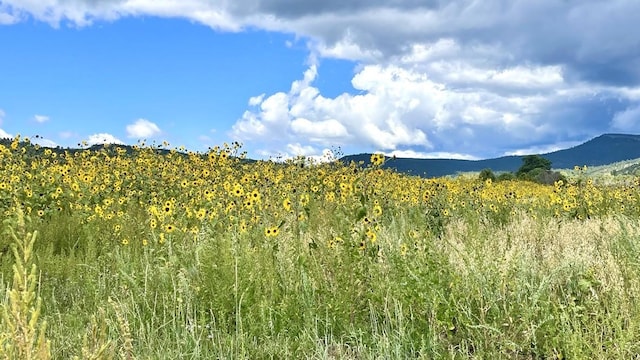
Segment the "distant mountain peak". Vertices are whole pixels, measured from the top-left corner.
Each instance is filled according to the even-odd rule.
[[[606,133],[601,135],[600,135],[589,140],[582,144],[582,145],[595,141],[620,140],[625,141],[635,141],[640,142],[640,135],[631,134],[615,133]]]

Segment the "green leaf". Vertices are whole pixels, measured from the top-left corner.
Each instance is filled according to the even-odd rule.
[[[358,210],[356,216],[356,222],[359,221],[364,218],[367,214],[367,210],[365,206],[361,206]]]

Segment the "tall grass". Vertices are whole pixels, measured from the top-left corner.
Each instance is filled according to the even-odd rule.
[[[27,231],[40,234],[31,258],[24,257],[32,241],[17,251],[24,268],[32,260],[38,271],[17,268],[17,274],[27,274],[28,289],[43,300],[38,319],[47,322],[47,328],[34,326],[31,333],[36,348],[50,344],[52,358],[190,359],[207,358],[299,358],[328,359],[413,358],[628,359],[640,354],[640,256],[640,225],[637,220],[618,216],[579,221],[519,214],[504,225],[479,216],[462,217],[445,223],[441,234],[411,234],[412,229],[430,226],[410,213],[399,213],[363,251],[350,237],[332,247],[325,242],[334,233],[348,233],[350,229],[335,228],[341,219],[312,216],[323,210],[312,208],[306,231],[294,231],[285,224],[279,236],[266,239],[257,231],[218,231],[215,227],[205,228],[195,236],[183,234],[168,238],[162,248],[135,244],[114,247],[105,233],[97,233],[71,214],[54,215]],[[6,317],[2,328],[3,350],[23,343],[26,339],[12,330]],[[12,310],[16,302],[33,306],[34,297],[18,299],[11,292],[22,285],[14,281],[5,291],[3,306]],[[5,252],[2,263],[3,279],[9,279],[13,269]],[[19,311],[13,319],[29,315]]]
[[[7,234],[13,241],[10,246],[14,256],[13,269],[13,281],[11,287],[6,292],[6,296],[1,306],[2,314],[2,321],[0,325],[0,356],[11,359],[47,359],[51,358],[50,349],[50,343],[45,337],[46,321],[40,321],[41,309],[41,299],[36,292],[37,282],[37,267],[32,260],[34,244],[37,236],[37,232],[27,232],[25,217],[20,207],[16,215],[15,224],[7,223]]]

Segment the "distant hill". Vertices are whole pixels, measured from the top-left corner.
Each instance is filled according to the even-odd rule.
[[[572,148],[547,153],[539,154],[550,160],[554,169],[569,169],[575,166],[600,166],[632,159],[640,158],[640,135],[618,134],[604,134]],[[495,172],[505,171],[514,173],[522,164],[522,156],[505,156],[499,158],[480,160],[434,159],[423,159],[403,158],[387,159],[383,167],[395,169],[400,172],[427,177],[436,177],[452,175],[462,172],[469,172],[480,171],[488,167]],[[370,154],[360,154],[342,157],[342,160],[347,162],[351,161],[369,163]]]

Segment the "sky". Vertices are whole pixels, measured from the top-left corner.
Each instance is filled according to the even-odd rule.
[[[125,0],[0,0],[0,137],[26,136],[42,145],[69,147],[107,142],[127,144],[168,142],[170,146],[205,152],[210,147],[237,140],[252,159],[326,156],[378,152],[400,157],[478,159],[547,152],[573,146],[605,133],[640,134],[640,32],[636,21],[640,14],[640,0]]]

